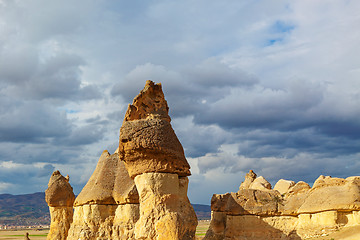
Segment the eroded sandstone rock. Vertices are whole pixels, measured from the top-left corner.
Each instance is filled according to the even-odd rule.
[[[133,180],[131,179],[123,162],[119,160],[119,156],[117,151],[111,155],[106,149],[100,157],[97,166],[89,180],[75,200],[74,206],[79,206],[87,204],[103,204],[101,205],[114,204],[139,203],[137,190]]]
[[[358,181],[355,181],[338,178],[324,177],[326,178],[316,180],[313,187],[309,190],[308,195],[298,211],[298,213],[310,213],[327,211],[336,210],[341,210],[345,211],[352,210],[360,210],[360,186]]]
[[[261,177],[258,177],[250,184],[249,189],[253,189],[260,190],[264,191],[271,190],[272,186],[271,185],[264,177],[260,176]]]
[[[48,240],[63,240],[67,239],[68,231],[72,222],[73,218],[73,204],[75,197],[73,190],[69,182],[69,178],[63,177],[59,171],[55,171],[50,178],[47,189],[45,192],[45,199],[49,207],[51,219],[50,231],[47,237]]]
[[[170,118],[168,114],[168,107],[161,88],[161,84],[155,84],[151,81],[147,81],[144,89],[133,99],[133,104],[128,107],[120,132],[119,149],[120,159],[124,161],[129,174],[134,180],[139,194],[140,210],[139,219],[135,225],[135,239],[161,240],[170,239],[194,239],[197,223],[197,219],[194,211],[187,197],[188,178],[186,177],[190,175],[190,167],[185,157],[182,146],[170,124]]]
[[[282,195],[288,192],[290,188],[296,184],[294,181],[287,180],[281,179],[275,184],[274,189],[275,190],[276,190]]]
[[[268,240],[273,239],[304,239],[314,237],[323,236],[344,227],[351,226],[360,225],[359,205],[360,197],[360,177],[350,177],[346,179],[336,178],[321,176],[316,180],[312,188],[306,183],[301,181],[295,184],[291,181],[281,180],[276,185],[276,190],[269,189],[266,185],[267,180],[261,179],[257,182],[261,184],[254,184],[257,178],[255,173],[250,171],[245,178],[244,182],[237,193],[218,194],[214,194],[211,202],[212,214],[212,220],[208,231],[204,239],[206,240],[233,239],[245,239],[249,240],[262,239]]]
[[[81,192],[76,199],[74,205],[74,219],[68,234],[68,239],[80,240],[105,239],[134,239],[134,230],[135,224],[139,217],[139,196],[134,181],[129,176],[124,163],[119,158],[118,151],[111,155],[106,149],[100,157],[97,166],[89,180]]]
[[[132,178],[140,174],[150,172],[175,173],[181,176],[190,176],[190,167],[185,157],[182,146],[170,124],[170,118],[168,114],[168,107],[162,91],[161,84],[156,84],[148,80],[144,89],[134,99],[132,104],[128,107],[120,132],[119,151],[120,157],[125,163],[129,173]]]
[[[245,175],[245,179],[244,182],[242,182],[239,188],[240,190],[243,189],[248,189],[252,183],[257,177],[257,175],[253,172],[255,171],[251,170]]]
[[[190,167],[185,157],[183,149],[171,126],[167,103],[161,88],[161,84],[155,84],[148,80],[145,87],[129,106],[120,131],[119,149],[112,156],[106,149],[101,155],[95,170],[76,200],[69,201],[55,191],[50,191],[52,196],[49,200],[49,205],[54,204],[54,207],[65,205],[71,210],[74,202],[74,217],[70,216],[72,223],[67,235],[67,240],[118,240],[122,239],[173,240],[186,240],[195,239],[195,232],[197,224],[197,218],[187,196],[187,192],[190,172]],[[68,214],[57,209],[56,214]],[[62,239],[61,236],[53,239]],[[52,178],[50,182],[57,181]],[[66,181],[66,177],[61,179]]]

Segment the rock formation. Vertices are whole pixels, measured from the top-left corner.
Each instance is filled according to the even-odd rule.
[[[50,179],[48,184],[48,188],[45,192],[45,199],[49,207],[51,219],[51,224],[49,233],[47,237],[48,240],[65,240],[67,237],[68,231],[73,218],[73,204],[75,197],[72,187],[69,183],[69,179],[62,176],[59,171],[55,171],[52,175]]]
[[[187,196],[188,180],[190,173],[190,167],[185,157],[182,146],[170,124],[171,119],[168,114],[168,107],[160,84],[155,84],[151,81],[147,81],[145,87],[129,106],[120,131],[119,149],[112,156],[106,149],[101,155],[95,170],[87,183],[74,202],[74,196],[66,178],[55,172],[50,180],[46,198],[52,212],[51,230],[48,239],[89,240],[112,240],[129,239],[168,240],[172,239],[186,240],[195,239],[195,232],[197,224],[197,218]]]
[[[176,174],[180,177],[185,177],[190,175],[190,167],[185,157],[182,146],[170,124],[171,119],[168,114],[168,106],[163,94],[161,84],[154,84],[152,81],[148,80],[143,90],[134,98],[133,103],[129,105],[120,131],[119,151],[121,160],[124,161],[131,177],[134,178],[138,175],[145,173],[172,173]]]
[[[275,186],[274,189],[268,188],[268,182],[262,177],[257,177],[251,170],[246,176],[244,181],[241,185],[238,192],[234,193],[220,194],[214,194],[211,201],[212,217],[211,223],[208,231],[204,239],[208,240],[231,239],[245,239],[249,240],[262,239],[305,239],[311,237],[324,236],[343,227],[360,225],[360,177],[350,177],[345,179],[320,176],[315,182],[312,188],[306,183],[301,181],[295,184],[294,182],[281,179]]]
[[[171,119],[168,114],[168,106],[163,94],[161,84],[155,84],[151,81],[147,81],[144,89],[134,99],[132,104],[128,108],[120,132],[119,151],[120,159],[124,161],[129,174],[134,180],[139,193],[140,211],[140,217],[135,226],[135,239],[194,239],[197,223],[197,219],[194,211],[187,197],[188,178],[186,177],[190,175],[190,167],[185,157],[182,146],[170,124]]]
[[[133,180],[130,178],[123,162],[119,160],[118,151],[111,155],[105,150],[101,155],[95,170],[87,183],[81,192],[77,197],[74,204],[74,219],[69,232],[68,239],[84,240],[101,239],[134,239],[134,226],[139,217],[139,197]]]

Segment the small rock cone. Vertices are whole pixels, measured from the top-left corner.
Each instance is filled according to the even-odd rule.
[[[62,176],[59,171],[55,171],[52,175],[50,179],[48,184],[48,188],[45,192],[45,199],[49,207],[51,219],[50,230],[46,240],[67,240],[68,231],[73,220],[73,203],[75,199],[75,196],[73,192],[73,189],[69,183],[69,179]]]

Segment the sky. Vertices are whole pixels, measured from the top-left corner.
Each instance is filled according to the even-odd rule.
[[[190,0],[177,1],[167,0],[132,1],[84,0],[0,0],[0,193],[21,194],[45,191],[51,172],[58,169],[64,175],[69,175],[75,194],[79,193],[91,175],[103,150],[115,151],[118,144],[119,132],[127,106],[143,87],[147,79],[162,83],[164,93],[169,106],[172,125],[183,147],[192,172],[188,193],[191,203],[209,204],[213,193],[236,192],[250,168],[274,185],[280,179],[313,183],[319,175],[346,177],[360,174],[360,0],[275,0],[232,0],[224,1]]]

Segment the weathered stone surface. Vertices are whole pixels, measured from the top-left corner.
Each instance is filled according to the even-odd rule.
[[[115,216],[113,222],[112,230],[112,234],[111,235],[113,240],[122,240],[135,239],[135,223],[138,221],[139,217],[139,204],[126,204],[122,205],[118,205],[118,206],[115,212]]]
[[[230,215],[245,215],[252,214],[264,216],[273,215],[278,214],[278,206],[282,200],[280,194],[276,191],[271,190],[265,191],[258,190],[254,189],[242,189],[236,193],[218,194],[220,195],[214,194],[211,201],[211,207],[212,211],[219,212],[225,212]]]
[[[118,154],[118,150],[111,155],[105,150],[100,157],[96,169],[83,189],[76,199],[74,205],[74,220],[69,231],[68,239],[80,240],[88,240],[111,239],[115,240],[122,239],[134,239],[134,230],[135,224],[139,217],[139,196],[134,181],[130,178],[126,168],[124,162],[120,161]]]
[[[177,174],[159,173],[145,173],[135,177],[135,181],[140,197],[140,218],[135,225],[135,235],[136,239],[184,239],[194,239],[197,222],[196,216],[186,196],[187,180],[179,178]]]
[[[100,157],[98,163],[94,172],[85,186],[76,199],[74,205],[79,206],[87,204],[116,204],[135,203],[139,203],[137,190],[134,181],[130,178],[123,162],[119,160],[119,157],[117,152],[111,155],[106,149]]]
[[[187,176],[190,175],[190,167],[185,157],[183,149],[171,126],[167,103],[164,98],[160,84],[155,84],[148,80],[146,86],[128,107],[120,132],[120,141],[118,150],[112,156],[106,150],[102,153],[95,170],[91,177],[75,201],[73,221],[68,232],[67,240],[118,240],[122,239],[165,240],[173,239],[186,240],[195,239],[195,234],[197,223],[197,218],[187,196],[188,182]]]
[[[305,200],[308,196],[308,193],[311,188],[308,184],[302,181],[300,181],[293,186],[285,193],[282,203],[278,205],[279,209],[279,212],[281,212],[281,214],[288,215],[298,215],[298,211],[300,207],[301,207]]]
[[[304,194],[308,192],[311,188],[308,183],[301,181],[298,182],[293,186],[289,189],[286,196],[290,196],[296,194]]]
[[[334,210],[360,210],[360,186],[358,181],[347,180],[338,178],[324,177],[326,178],[317,179],[304,202],[299,209],[297,213],[311,213]]]
[[[204,239],[209,240],[221,240],[225,238],[225,234],[227,223],[226,225],[227,215],[225,212],[220,212],[212,211],[211,214],[211,220],[209,228],[207,231],[205,236]]]
[[[120,132],[119,151],[120,159],[124,161],[130,176],[134,179],[139,195],[140,210],[139,219],[135,225],[135,239],[194,239],[197,223],[197,219],[194,211],[187,197],[188,180],[186,176],[190,175],[190,167],[185,157],[182,146],[170,124],[170,118],[168,114],[168,107],[161,88],[161,84],[155,84],[151,81],[147,81],[144,89],[133,99],[133,104],[128,107]]]
[[[250,184],[249,189],[255,189],[264,191],[271,190],[271,185],[264,177],[260,176],[261,177],[258,177]]]
[[[133,104],[128,107],[120,132],[119,151],[120,159],[124,161],[130,176],[133,178],[140,174],[150,172],[177,173],[180,176],[190,176],[190,167],[185,157],[182,146],[171,126],[167,103],[162,92],[161,84],[155,84],[151,81],[147,81],[145,88],[141,91],[139,95],[134,98]]]
[[[301,181],[295,184],[291,181],[280,180],[273,191],[267,187],[266,188],[263,179],[253,190],[252,186],[258,178],[254,179],[257,174],[251,174],[251,177],[247,176],[248,181],[243,182],[238,193],[214,194],[212,200],[212,218],[210,226],[204,240],[223,239],[302,239],[323,236],[345,227],[360,225],[360,177],[350,177],[346,179],[336,178],[321,176],[316,180],[312,188],[306,183]]]
[[[69,230],[68,237],[69,240],[84,240],[107,239],[111,239],[111,234],[112,224],[117,206],[118,205],[108,205],[92,204],[94,205],[85,204],[74,208],[74,215],[73,222]]]
[[[253,181],[257,178],[257,176],[252,169],[251,171],[250,169],[249,173],[246,174],[244,182],[242,182],[239,188],[239,190],[244,189],[248,189]]]
[[[59,171],[55,171],[50,178],[48,185],[48,187],[45,192],[45,199],[48,205],[52,207],[72,206],[75,199],[75,196],[73,192],[73,189],[69,183],[69,179],[62,176]]]
[[[295,229],[296,224],[296,220],[292,217],[265,217],[263,218],[258,216],[252,215],[237,216],[227,215],[227,221],[226,230],[224,239],[230,239],[263,240],[281,240],[285,239],[290,240],[296,240],[301,239],[297,234],[292,231]]]
[[[139,217],[139,204],[108,205],[94,204],[91,205],[87,204],[85,205],[75,207],[74,215],[74,219],[68,234],[68,240],[90,240],[109,239],[116,240],[135,239],[134,234],[134,226]]]
[[[61,207],[49,207],[49,210],[51,219],[50,230],[47,236],[47,240],[63,240],[67,239],[69,229],[73,219],[73,207],[67,207],[63,206]]]
[[[281,179],[275,184],[274,189],[275,190],[276,190],[282,195],[288,192],[288,191],[291,187],[295,185],[295,182],[293,181]]]
[[[179,213],[182,224],[180,230],[181,232],[182,230],[182,239],[194,239],[197,225],[198,224],[197,217],[193,208],[188,198],[187,194],[189,181],[188,177],[179,177]]]
[[[55,171],[50,178],[48,185],[48,188],[45,192],[45,199],[49,206],[51,221],[50,230],[46,240],[65,240],[67,237],[69,228],[71,223],[73,219],[73,210],[72,206],[75,199],[72,187],[69,183],[69,179],[62,176],[59,171]]]

